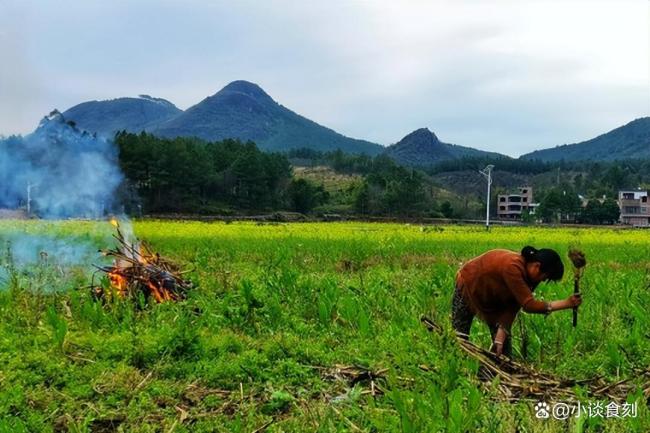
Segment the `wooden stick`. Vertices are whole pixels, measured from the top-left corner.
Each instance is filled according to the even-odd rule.
[[[579,293],[579,282],[580,278],[578,272],[576,272],[574,276],[574,292],[573,290],[574,295]],[[573,328],[577,328],[578,316],[578,307],[573,307],[573,320],[572,322]]]
[[[570,259],[574,267],[574,295],[579,294],[579,283],[582,273],[583,268],[587,265],[585,254],[581,251],[572,247],[568,252],[568,256]],[[578,312],[578,307],[573,307],[573,319],[572,323],[574,328],[578,327],[577,326]]]

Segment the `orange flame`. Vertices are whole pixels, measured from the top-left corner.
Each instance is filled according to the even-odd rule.
[[[158,303],[167,301],[175,299],[171,296],[170,292],[157,285],[150,281],[148,281],[147,284],[151,292],[151,294]]]
[[[134,284],[144,284],[149,290],[150,295],[154,298],[156,302],[160,303],[168,301],[178,300],[177,294],[167,289],[152,279],[145,281],[140,280],[141,283],[134,282]],[[121,298],[128,296],[129,288],[129,282],[127,277],[121,272],[119,267],[114,267],[108,274],[109,280],[111,285],[115,290],[116,295]]]
[[[109,279],[111,284],[116,290],[118,296],[123,297],[126,295],[128,287],[128,282],[126,278],[116,269],[108,273]]]

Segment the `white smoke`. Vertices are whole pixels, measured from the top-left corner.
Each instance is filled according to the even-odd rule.
[[[123,178],[117,162],[117,152],[113,143],[76,128],[72,122],[67,122],[57,110],[44,118],[34,132],[24,137],[15,136],[0,140],[0,208],[16,209],[20,208],[29,209],[39,217],[52,219],[73,217],[98,218],[116,210],[117,204],[115,200],[116,192]]]
[[[19,280],[21,286],[45,291],[53,290],[53,286],[64,287],[77,276],[83,276],[84,280],[90,277],[95,268],[93,265],[107,265],[109,260],[98,253],[98,249],[88,237],[74,237],[51,234],[16,232],[9,231],[8,233],[0,233],[0,289],[6,288],[9,282]]]
[[[17,234],[0,237],[0,246],[5,257],[17,266],[34,265],[41,263],[49,264],[49,263],[61,265],[76,265],[86,263],[91,264],[97,257],[97,248],[93,248],[86,240],[82,239],[67,238],[63,239],[45,235]]]
[[[56,109],[43,119],[35,131],[23,137],[14,136],[0,140],[0,209],[29,209],[31,215],[46,219],[77,218],[102,218],[118,210],[117,189],[124,178],[119,167],[117,150],[113,143],[78,129],[73,122],[68,122]],[[51,231],[49,225],[43,226],[39,224],[28,232],[25,227],[16,229],[9,226],[0,231],[0,288],[8,287],[8,283],[22,287],[49,291],[69,287],[72,281],[85,281],[94,271],[93,265],[105,265],[107,259],[98,253],[98,245],[87,236],[71,236]],[[110,238],[104,233],[95,233],[99,242],[108,242]]]

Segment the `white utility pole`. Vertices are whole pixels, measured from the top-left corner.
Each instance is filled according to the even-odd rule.
[[[28,182],[27,187],[27,215],[29,216],[31,213],[31,191],[34,186],[35,188],[35,185],[30,182]]]
[[[492,180],[491,172],[494,167],[495,166],[490,164],[484,169],[479,171],[487,180],[487,191],[486,214],[486,230],[489,230],[489,220],[490,198],[490,191]]]

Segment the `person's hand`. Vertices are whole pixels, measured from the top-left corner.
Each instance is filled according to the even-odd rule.
[[[493,342],[491,348],[490,346],[490,351],[495,354],[497,358],[502,356],[503,352],[503,343],[496,344],[498,343],[496,342],[497,341]]]
[[[507,338],[508,333],[502,326],[498,326],[498,327],[493,343],[492,351],[496,354],[497,357],[501,357],[503,353],[504,345]]]
[[[579,292],[578,294],[574,294],[572,295],[567,299],[569,303],[572,307],[577,307],[581,305],[582,301],[581,295]]]

